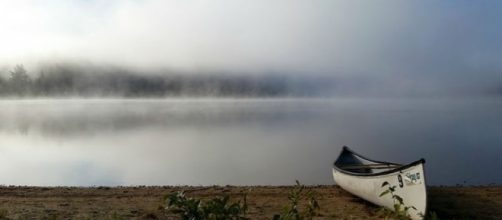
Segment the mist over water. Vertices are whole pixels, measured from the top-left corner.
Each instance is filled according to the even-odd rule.
[[[331,166],[344,144],[369,158],[406,164],[421,158],[426,158],[426,177],[429,184],[502,184],[500,172],[502,149],[502,1],[431,0],[411,1],[394,0],[380,1],[312,0],[196,1],[183,0],[61,1],[20,0],[0,2],[0,52],[0,184],[27,185],[213,185],[293,184],[296,178],[306,184],[332,184]]]
[[[175,185],[179,184],[198,185],[226,184],[237,185],[275,185],[292,184],[296,178],[305,184],[332,184],[331,165],[344,144],[371,158],[401,163],[408,163],[422,158],[426,159],[426,176],[428,184],[502,184],[502,178],[498,173],[489,171],[502,166],[501,156],[502,102],[493,97],[481,99],[353,99],[348,98],[260,99],[91,99],[58,99],[0,100],[0,184],[12,185]]]

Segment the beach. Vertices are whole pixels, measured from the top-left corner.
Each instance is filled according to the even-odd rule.
[[[188,197],[206,199],[224,195],[229,195],[232,201],[236,202],[243,199],[244,194],[247,194],[247,201],[249,208],[246,216],[252,219],[271,219],[274,214],[279,214],[288,203],[288,194],[294,186],[146,186],[124,187],[41,187],[19,186],[1,186],[0,191],[0,217],[7,219],[178,219],[177,215],[166,212],[165,195],[179,191],[184,191]],[[434,211],[442,219],[502,219],[502,186],[451,186],[445,187],[435,186],[428,188],[429,211]],[[378,214],[379,207],[373,205],[348,193],[337,186],[324,185],[322,186],[308,186],[307,189],[311,189],[316,192],[320,207],[318,219],[381,219]]]

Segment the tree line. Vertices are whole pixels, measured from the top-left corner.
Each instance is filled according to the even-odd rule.
[[[123,70],[99,71],[71,66],[61,66],[43,69],[36,75],[29,74],[23,65],[17,65],[6,74],[0,77],[0,96],[13,96],[18,97],[35,96],[105,96],[138,97],[187,96],[245,96],[258,97],[269,96],[273,97],[280,96],[315,96],[322,93],[323,84],[327,86],[324,80],[294,79],[278,75],[269,76],[208,74],[147,74]]]

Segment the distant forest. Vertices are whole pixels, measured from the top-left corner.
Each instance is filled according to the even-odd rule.
[[[78,96],[86,97],[105,96],[134,97],[194,96],[217,96],[250,97],[307,96],[320,96],[333,86],[333,82],[327,79],[317,78],[282,76],[277,74],[267,75],[215,74],[187,74],[165,73],[148,74],[116,69],[103,69],[91,67],[87,68],[81,66],[63,65],[53,66],[39,70],[37,74],[28,73],[23,65],[18,65],[0,75],[0,96],[7,97],[39,97]]]

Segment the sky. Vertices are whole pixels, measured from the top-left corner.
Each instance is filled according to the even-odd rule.
[[[441,1],[423,0],[410,1],[392,0],[372,1],[352,0],[348,1],[332,0],[143,0],[46,0],[0,0],[0,65],[25,64],[28,68],[44,62],[57,61],[78,61],[143,69],[169,69],[192,72],[219,71],[242,73],[257,73],[278,72],[290,74],[322,74],[384,80],[391,79],[406,86],[424,80],[430,84],[457,81],[461,84],[484,86],[502,80],[502,1],[445,0]]]

